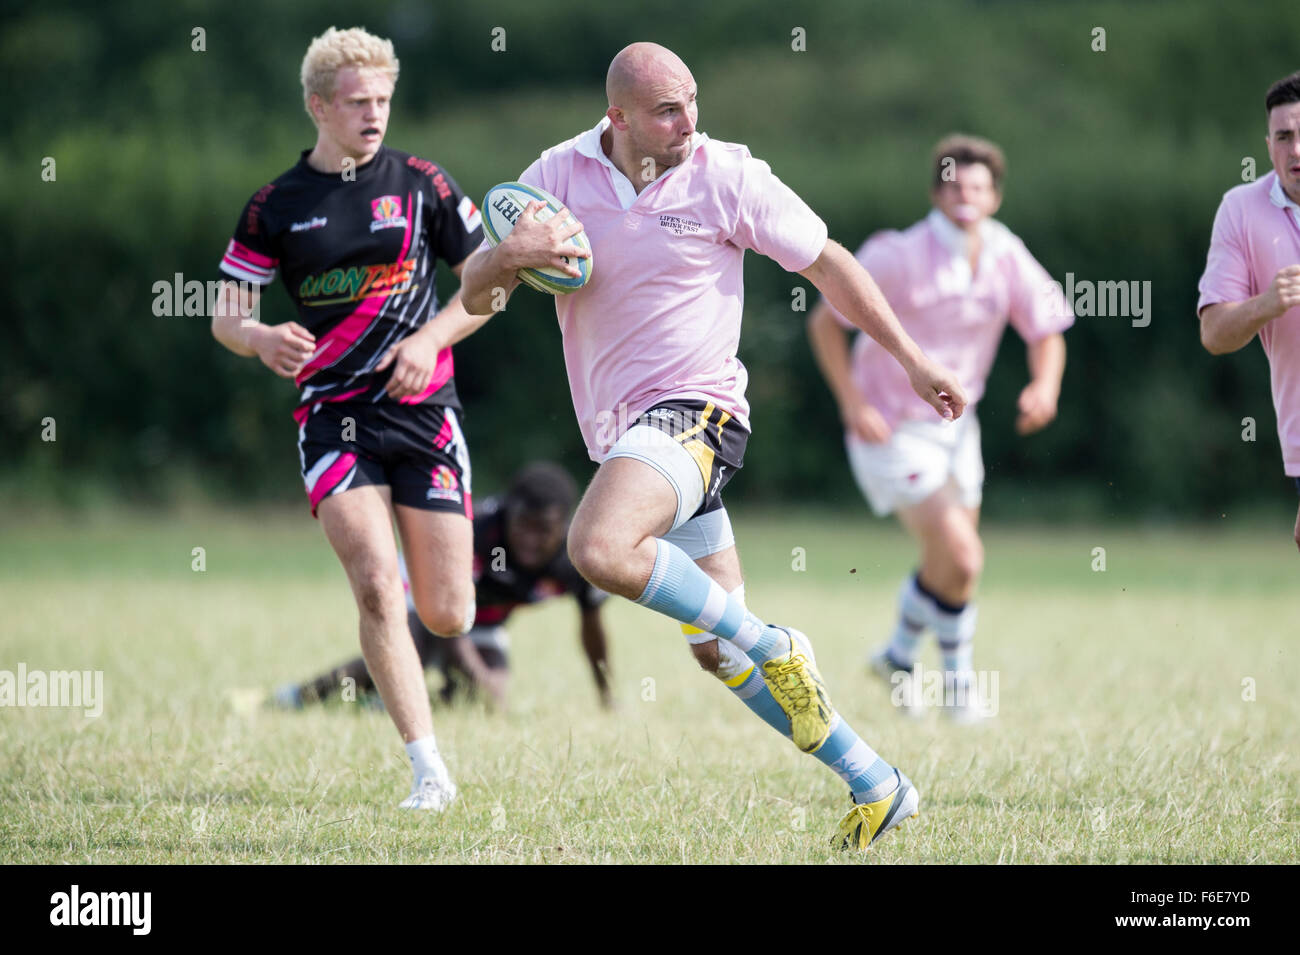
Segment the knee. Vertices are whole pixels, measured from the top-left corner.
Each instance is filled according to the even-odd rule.
[[[605,590],[612,590],[612,574],[618,563],[616,548],[613,542],[603,535],[583,532],[570,533],[568,541],[568,550],[571,563],[585,579]]]
[[[462,595],[447,594],[440,599],[416,599],[416,609],[422,623],[430,632],[440,637],[458,637],[467,634],[472,628],[476,614],[476,605],[473,594],[466,601]]]
[[[363,616],[376,619],[386,619],[400,608],[401,585],[396,575],[379,568],[368,568],[358,575],[356,585],[356,597],[359,609]]]
[[[972,587],[980,577],[984,564],[984,550],[982,542],[973,530],[962,536],[953,548],[952,554],[954,570],[961,584],[965,587]]]
[[[691,651],[696,661],[704,671],[716,674],[720,665],[720,658],[718,642],[715,638],[705,643],[690,645]]]

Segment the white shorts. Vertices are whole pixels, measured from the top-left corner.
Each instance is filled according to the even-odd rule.
[[[673,488],[677,499],[677,508],[672,527],[661,538],[680,547],[693,561],[725,550],[735,545],[734,533],[725,507],[720,506],[693,517],[705,500],[706,489],[700,465],[696,459],[678,440],[661,430],[643,425],[638,425],[629,429],[610,450],[605,460],[620,457],[634,458],[657,470]]]
[[[955,422],[910,420],[899,422],[887,443],[870,443],[846,434],[846,448],[855,480],[876,515],[883,516],[901,508],[914,506],[944,488],[948,488],[962,507],[973,508],[980,506],[985,473],[982,459],[979,422],[974,412],[968,411]]]

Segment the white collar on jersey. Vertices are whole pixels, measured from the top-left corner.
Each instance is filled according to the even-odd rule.
[[[966,233],[937,208],[932,208],[927,217],[928,222],[943,244],[956,256],[967,257]],[[987,251],[996,240],[995,230],[990,226],[990,220],[986,218],[980,222],[978,229],[982,250]]]
[[[938,208],[932,208],[926,220],[935,234],[952,255],[954,269],[964,279],[963,286],[968,287],[972,279],[966,242],[966,233],[949,220]],[[984,265],[999,251],[1006,238],[1006,228],[989,217],[979,223],[980,250],[980,265]]]
[[[1300,206],[1287,195],[1281,185],[1280,180],[1274,172],[1274,179],[1269,194],[1270,201],[1277,207],[1290,210],[1293,217],[1300,226]]]
[[[606,114],[595,127],[582,134],[578,139],[575,148],[582,155],[595,159],[610,170],[611,179],[617,196],[623,209],[629,208],[637,199],[637,192],[625,175],[614,165],[602,148],[601,141],[604,131],[610,127],[611,121]],[[708,139],[707,134],[697,131],[692,135],[691,154]],[[661,179],[670,174],[682,164],[668,168],[657,178]]]

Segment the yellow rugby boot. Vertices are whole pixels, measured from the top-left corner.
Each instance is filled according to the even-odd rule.
[[[817,670],[810,642],[804,634],[791,628],[779,627],[790,636],[791,652],[762,663],[762,674],[767,687],[790,721],[792,739],[797,747],[807,753],[816,752],[828,738],[834,713],[823,682]]]
[[[862,804],[855,803],[849,813],[840,821],[837,833],[832,840],[832,844],[842,849],[866,850],[882,835],[908,819],[919,815],[919,793],[904,774],[895,768],[899,786],[890,794],[877,802]]]

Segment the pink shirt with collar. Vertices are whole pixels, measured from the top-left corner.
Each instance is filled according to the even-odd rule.
[[[713,140],[697,132],[690,156],[638,193],[600,148],[601,133],[610,125],[607,116],[595,128],[545,151],[520,177],[520,181],[552,192],[582,222],[593,251],[593,276],[586,287],[555,299],[575,413],[591,458],[600,462],[623,431],[644,411],[668,399],[696,399],[715,403],[748,429],[747,372],[736,356],[743,309],[743,255],[748,248],[766,255],[791,272],[805,269],[819,257],[828,238],[825,223],[744,146]]]
[[[1208,305],[1243,301],[1265,292],[1281,268],[1300,263],[1300,207],[1287,197],[1273,170],[1256,182],[1238,186],[1226,192],[1216,214],[1206,268],[1199,285],[1198,315]],[[1271,387],[1286,475],[1300,477],[1300,307],[1293,307],[1263,327],[1258,335],[1270,365]]]
[[[1067,330],[1074,321],[1060,288],[1011,231],[990,218],[981,223],[981,252],[977,270],[972,275],[963,233],[936,209],[903,232],[888,231],[872,235],[855,255],[875,280],[904,328],[930,358],[954,371],[964,388],[972,411],[984,392],[985,384],[1008,320],[1027,343]],[[905,420],[939,421],[932,407],[914,393],[903,369],[880,345],[863,333],[854,344],[852,379],[861,396],[879,411],[891,428]],[[846,329],[855,327],[832,308],[834,316]]]

